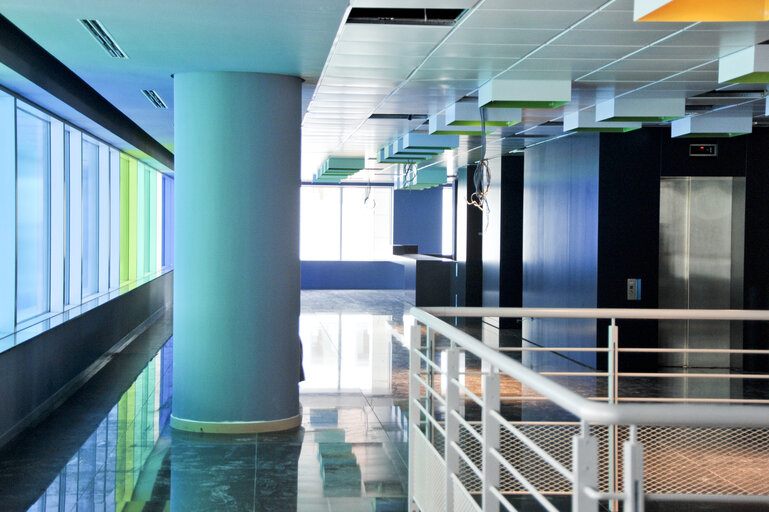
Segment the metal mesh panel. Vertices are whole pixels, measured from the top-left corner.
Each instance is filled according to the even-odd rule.
[[[423,512],[444,512],[446,507],[446,466],[440,455],[433,450],[429,441],[414,427],[410,441],[414,443],[414,455],[415,459],[412,463],[414,474],[414,496]]]
[[[454,512],[480,512],[481,509],[473,498],[456,478],[452,480],[454,503]]]
[[[718,428],[704,427],[675,427],[646,426],[638,428],[638,440],[644,447],[644,489],[646,493],[653,493],[767,495],[769,491],[769,429]],[[627,429],[622,429],[620,442],[627,440]]]

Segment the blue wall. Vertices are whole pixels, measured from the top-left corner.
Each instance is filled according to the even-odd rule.
[[[389,261],[301,261],[301,289],[404,289],[404,269],[403,265]]]
[[[420,191],[400,190],[395,190],[393,194],[393,245],[418,245],[420,254],[441,254],[442,246],[442,187],[438,187]]]
[[[597,307],[598,192],[599,148],[598,134],[572,136],[526,150],[524,165],[523,270],[523,307]],[[538,344],[553,346],[596,346],[596,321],[562,320],[530,320],[524,323],[524,337]],[[541,371],[550,368],[575,368],[573,363],[559,357],[531,354],[527,361]],[[590,366],[595,366],[595,355],[571,356]]]

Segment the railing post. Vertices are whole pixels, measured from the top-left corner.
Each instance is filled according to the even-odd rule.
[[[482,508],[484,512],[499,512],[499,500],[492,494],[491,489],[499,487],[500,479],[500,464],[497,458],[491,454],[491,449],[499,451],[500,445],[500,426],[497,420],[491,415],[492,410],[499,412],[500,406],[500,376],[495,366],[485,364],[482,389],[483,405],[482,417],[483,453],[482,468],[483,472],[482,493]]]
[[[409,463],[408,486],[409,506],[410,510],[415,510],[414,495],[414,482],[415,476],[413,470],[415,458],[415,443],[411,434],[414,431],[421,429],[421,415],[416,403],[420,398],[421,392],[420,385],[413,376],[420,374],[421,366],[421,360],[419,356],[419,352],[421,345],[421,328],[416,320],[412,317],[407,319],[406,332],[408,344],[410,348],[409,365],[409,394],[408,421],[409,427],[408,431],[409,435]]]
[[[446,435],[445,444],[446,482],[446,510],[454,510],[453,482],[450,475],[455,474],[460,478],[459,456],[452,446],[453,442],[460,446],[459,421],[453,416],[452,411],[458,411],[460,401],[458,387],[451,383],[454,379],[458,380],[459,374],[459,349],[453,347],[446,351],[447,357],[447,365],[446,374],[440,377],[446,381],[446,400],[445,423]]]
[[[643,455],[643,446],[637,442],[637,427],[633,424],[630,428],[630,440],[624,443],[623,456],[624,461],[623,474],[625,499],[623,508],[624,512],[644,512],[644,494]]]
[[[572,512],[599,512],[599,501],[585,492],[586,487],[597,490],[598,482],[598,446],[596,438],[589,435],[589,426],[583,422],[581,435],[574,437],[572,442],[573,452],[573,465],[574,483],[572,495]]]
[[[612,317],[608,332],[608,358],[607,362],[608,384],[608,402],[616,405],[618,396],[618,327],[616,324],[616,319]],[[608,425],[609,458],[608,479],[609,491],[613,493],[618,492],[618,477],[617,479],[618,465],[617,425]],[[618,511],[619,507],[618,501],[614,500],[609,500],[609,508],[614,512]]]

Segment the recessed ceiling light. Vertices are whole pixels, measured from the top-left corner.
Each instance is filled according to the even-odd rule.
[[[115,58],[127,59],[128,57],[119,46],[112,36],[106,29],[100,21],[93,19],[79,19],[80,22],[109,55]]]
[[[141,91],[144,95],[156,108],[167,109],[168,107],[167,105],[154,90],[143,90]]]

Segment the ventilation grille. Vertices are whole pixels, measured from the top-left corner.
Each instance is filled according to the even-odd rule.
[[[111,57],[125,59],[128,57],[119,46],[103,25],[98,20],[92,19],[81,19],[79,20],[94,38]]]
[[[461,9],[440,9],[406,8],[352,8],[346,23],[384,24],[407,25],[453,25],[465,10]]]
[[[154,90],[141,90],[144,95],[156,108],[167,109],[168,107],[167,105]]]

